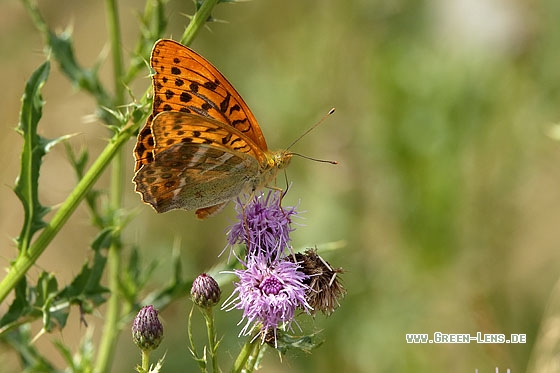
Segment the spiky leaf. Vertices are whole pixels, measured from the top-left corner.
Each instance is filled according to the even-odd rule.
[[[25,250],[29,244],[33,235],[46,224],[42,219],[50,208],[40,205],[38,197],[38,184],[40,168],[43,157],[53,143],[37,135],[37,127],[42,115],[42,108],[44,104],[40,91],[48,76],[50,69],[50,62],[46,60],[32,75],[25,86],[17,131],[22,135],[24,142],[21,157],[21,164],[20,173],[16,180],[14,191],[23,204],[25,215],[22,230],[17,240],[19,248]]]

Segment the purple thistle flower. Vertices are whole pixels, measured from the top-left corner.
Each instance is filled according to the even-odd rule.
[[[238,243],[246,244],[248,255],[258,251],[263,252],[265,256],[273,260],[281,256],[285,249],[289,247],[290,238],[289,233],[294,230],[291,226],[292,220],[292,216],[297,216],[297,212],[295,207],[289,207],[285,208],[281,207],[281,194],[277,191],[269,191],[267,195],[263,194],[255,198],[245,205],[238,199],[236,202],[236,209],[238,222],[233,225],[227,234],[229,245],[233,246]]]
[[[227,310],[238,309],[243,310],[243,317],[240,323],[246,319],[246,323],[239,335],[248,335],[257,327],[261,326],[261,337],[264,338],[269,330],[275,330],[280,326],[285,326],[289,328],[297,308],[301,309],[308,313],[312,310],[306,300],[306,293],[309,288],[304,283],[309,277],[299,270],[299,264],[291,262],[286,258],[273,260],[269,255],[260,252],[255,255],[248,256],[245,264],[246,270],[234,270],[233,273],[239,277],[239,281],[234,284],[235,290],[222,307]]]

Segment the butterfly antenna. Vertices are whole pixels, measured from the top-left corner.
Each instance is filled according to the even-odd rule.
[[[319,159],[307,156],[297,153],[295,153],[291,152],[290,154],[294,156],[297,156],[310,160],[323,163],[327,163],[335,165],[339,163],[338,162],[333,160],[329,160]]]
[[[323,116],[320,120],[301,135],[292,142],[292,143],[285,149],[288,150],[292,147],[302,138],[318,126],[329,116],[335,112],[335,108],[332,108],[327,114]],[[326,161],[327,163],[331,163],[330,161]],[[307,158],[309,157],[305,157],[303,158]]]

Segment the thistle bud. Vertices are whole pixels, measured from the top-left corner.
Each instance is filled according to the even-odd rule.
[[[196,278],[193,282],[191,290],[191,297],[194,303],[198,306],[204,308],[209,308],[214,306],[220,301],[221,291],[217,282],[210,276],[204,273]]]
[[[134,320],[132,328],[132,335],[134,343],[143,351],[150,351],[155,349],[160,345],[163,335],[163,327],[158,317],[158,311],[151,305],[143,307],[138,313]]]

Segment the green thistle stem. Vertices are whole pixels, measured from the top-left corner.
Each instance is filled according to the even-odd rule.
[[[212,369],[214,373],[218,373],[220,371],[218,367],[217,358],[217,341],[215,329],[214,324],[214,320],[212,308],[208,307],[203,310],[204,317],[206,322],[208,340],[209,344],[209,351],[212,362]]]
[[[121,271],[121,250],[122,246],[120,232],[121,224],[118,211],[122,208],[123,182],[123,157],[122,150],[118,149],[112,163],[110,204],[112,216],[112,225],[116,228],[113,233],[108,251],[109,279],[110,298],[108,303],[103,332],[96,363],[96,372],[109,372],[116,348],[115,347],[120,330],[119,325],[121,302],[119,279]],[[106,0],[106,8],[113,66],[113,77],[115,84],[115,94],[114,103],[116,108],[123,104],[124,96],[124,87],[121,80],[124,74],[124,69],[122,60],[120,27],[117,0]],[[142,362],[144,366],[144,353],[143,352]]]
[[[124,97],[125,87],[122,81],[124,74],[124,69],[122,56],[120,24],[119,19],[119,15],[117,3],[115,0],[106,0],[106,6],[109,34],[111,46],[111,51],[113,71],[115,96],[114,103],[116,108],[124,103]]]
[[[265,347],[262,343],[262,342],[256,344],[252,352],[247,361],[246,366],[245,373],[249,373],[253,372],[256,367],[261,350],[264,351],[263,348]],[[259,340],[259,338],[256,339]]]
[[[247,367],[246,366],[248,361],[251,356],[255,356],[255,351],[257,355],[260,349],[261,344],[261,340],[254,335],[251,335],[243,347],[238,356],[231,371],[233,373],[241,373],[242,371],[246,371]],[[254,367],[251,367],[250,371],[252,371]]]
[[[121,303],[121,298],[119,288],[119,279],[121,267],[121,252],[120,231],[114,233],[111,244],[108,251],[109,277],[109,287],[111,291],[111,296],[108,303],[103,332],[96,363],[96,372],[109,372],[111,366],[116,348],[115,347],[120,330],[119,324]]]
[[[201,372],[206,373],[207,371],[207,366],[205,358],[198,356],[196,349],[196,348],[192,331],[192,318],[194,309],[194,305],[189,314],[188,321],[188,336],[191,348],[190,349],[194,359],[198,364]]]
[[[148,372],[149,370],[149,361],[150,351],[146,350],[142,350],[141,354],[142,358],[142,367],[143,371]]]
[[[184,32],[180,40],[181,43],[188,46],[192,43],[198,32],[206,23],[211,16],[211,12],[214,7],[220,0],[205,0],[201,6],[192,18],[190,22]]]

